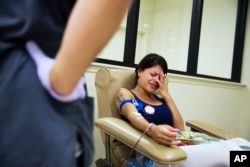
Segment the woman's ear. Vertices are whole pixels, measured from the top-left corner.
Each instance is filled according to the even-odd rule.
[[[137,76],[139,77],[141,73],[143,70],[141,69],[137,69]]]

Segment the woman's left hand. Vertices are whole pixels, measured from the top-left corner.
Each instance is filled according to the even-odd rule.
[[[162,72],[159,76],[158,84],[159,86],[158,90],[160,95],[163,97],[165,97],[169,94],[168,89],[168,82],[167,75],[163,73]]]

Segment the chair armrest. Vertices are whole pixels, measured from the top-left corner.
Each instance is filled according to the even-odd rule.
[[[183,150],[176,146],[166,146],[156,143],[152,138],[147,135],[144,135],[136,147],[135,150],[143,154],[153,160],[161,164],[171,164],[179,162],[186,159],[187,157],[186,153]],[[142,134],[142,132],[136,129],[130,124],[122,119],[110,117],[103,117],[103,118],[96,119],[95,124],[99,129],[105,133],[114,137],[118,140],[132,148]]]
[[[193,120],[189,120],[187,121],[186,122],[186,126],[190,127],[192,131],[195,131],[207,134],[208,135],[212,136],[222,139],[226,140],[225,139],[235,138],[236,136],[229,132],[227,132],[227,131],[213,125],[203,121]]]

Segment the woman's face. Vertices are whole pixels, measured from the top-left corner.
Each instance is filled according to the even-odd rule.
[[[138,82],[138,86],[142,87],[144,90],[150,93],[152,93],[159,88],[159,80],[162,73],[163,75],[163,71],[161,67],[162,66],[157,65],[150,68],[147,68],[143,70],[139,69],[138,72],[138,78],[139,76]]]

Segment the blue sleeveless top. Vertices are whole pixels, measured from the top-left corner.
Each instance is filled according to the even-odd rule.
[[[164,99],[160,98],[154,94],[153,94],[155,98],[161,102],[163,103],[160,105],[154,105],[148,104],[144,102],[139,98],[132,92],[132,95],[133,93],[135,99],[133,103],[134,103],[138,111],[147,121],[151,123],[151,122],[157,125],[163,124],[167,124],[173,126],[173,118],[172,113],[169,108],[167,104]]]

